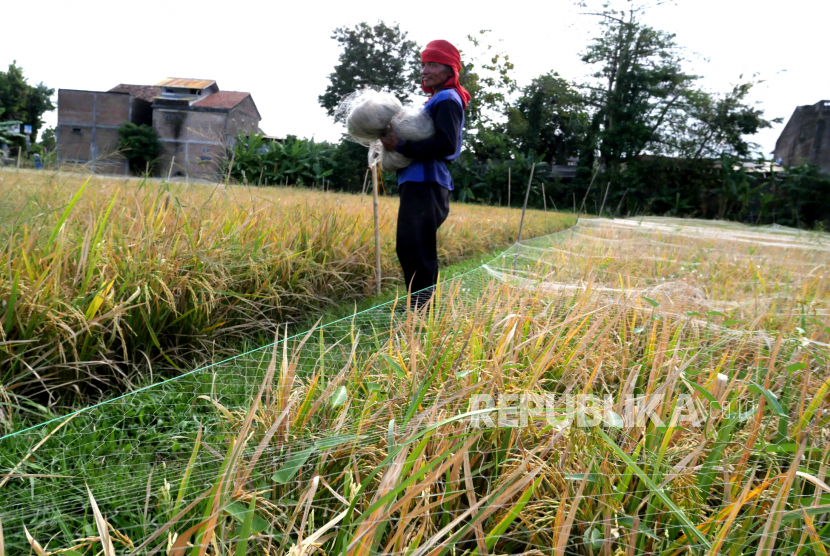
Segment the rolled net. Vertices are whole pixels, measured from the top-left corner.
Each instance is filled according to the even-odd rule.
[[[519,243],[478,269],[439,285],[430,308],[413,314],[400,299],[74,413],[0,437],[0,515],[7,554],[29,553],[35,541],[45,554],[63,548],[100,549],[101,526],[94,519],[90,491],[118,553],[209,553],[258,554],[331,554],[557,553],[580,554],[710,552],[727,536],[736,551],[768,545],[790,550],[805,544],[806,514],[817,536],[827,524],[825,481],[828,442],[826,411],[830,242],[827,236],[788,229],[660,218],[621,220],[583,219],[569,230]]]
[[[390,126],[397,137],[404,140],[419,141],[429,138],[434,134],[434,124],[432,118],[421,109],[410,106],[405,106],[391,93],[367,88],[355,92],[343,99],[335,111],[336,115],[344,120],[349,136],[352,140],[369,148],[369,165],[379,163],[382,170],[389,172],[407,167],[412,160],[395,151],[387,151],[379,140],[387,131]]]

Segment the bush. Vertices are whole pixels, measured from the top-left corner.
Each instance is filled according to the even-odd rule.
[[[308,185],[322,184],[333,172],[333,163],[331,159],[334,148],[327,142],[317,143],[313,140],[299,139],[291,135],[281,142],[266,140],[262,134],[247,136],[239,134],[229,156],[224,165],[223,172],[240,183],[252,185],[275,185],[279,184]]]
[[[128,161],[131,173],[140,175],[153,170],[161,153],[162,148],[155,130],[151,127],[144,124],[138,125],[128,122],[118,129],[120,140],[117,148]]]

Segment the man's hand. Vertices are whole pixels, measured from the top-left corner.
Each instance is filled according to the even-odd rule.
[[[395,134],[391,126],[388,126],[385,134],[379,138],[380,140],[386,150],[395,153],[399,139]]]

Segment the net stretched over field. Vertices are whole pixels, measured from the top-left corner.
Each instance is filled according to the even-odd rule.
[[[0,513],[7,554],[95,549],[111,541],[116,553],[205,554],[398,554],[410,556],[454,554],[741,554],[776,550],[817,554],[829,535],[830,489],[827,485],[830,306],[830,244],[828,236],[775,227],[757,228],[710,222],[651,218],[634,220],[582,220],[570,230],[517,244],[483,267],[440,285],[430,312],[410,313],[404,300],[381,306],[80,412],[0,438]]]

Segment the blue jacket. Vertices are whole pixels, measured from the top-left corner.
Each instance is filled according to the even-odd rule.
[[[421,141],[399,141],[396,150],[413,161],[409,166],[398,171],[398,183],[413,182],[436,182],[451,191],[455,189],[446,163],[453,160],[460,155],[462,144],[462,133],[465,121],[462,101],[455,89],[445,89],[434,95],[426,104],[424,109],[433,119],[435,126],[435,134],[431,138]]]

